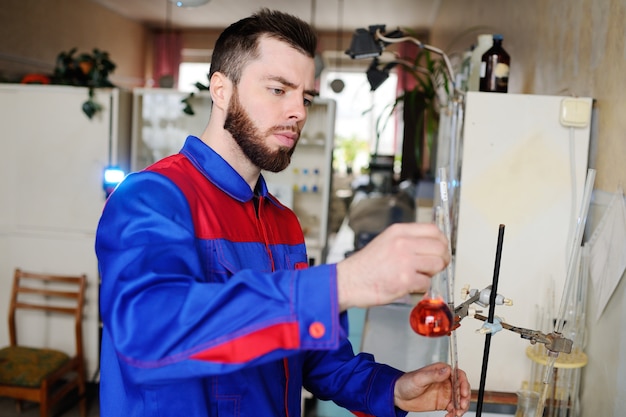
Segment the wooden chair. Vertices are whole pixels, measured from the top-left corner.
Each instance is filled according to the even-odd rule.
[[[86,417],[86,384],[82,337],[82,322],[86,276],[68,276],[32,273],[15,269],[8,319],[9,325],[10,346],[0,349],[0,396],[15,398],[17,402],[17,408],[21,413],[22,401],[28,401],[39,403],[41,417],[48,417],[52,408],[77,388],[81,417]],[[24,335],[28,329],[17,332],[21,321],[16,319],[16,314],[19,310],[26,320],[32,320],[32,315],[39,311],[45,319],[57,315],[72,315],[76,348],[73,356],[61,351],[43,347],[31,347],[18,344],[17,334]]]

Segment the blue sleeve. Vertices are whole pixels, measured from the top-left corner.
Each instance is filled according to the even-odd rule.
[[[355,356],[351,345],[348,339],[344,337],[339,348],[332,351],[312,351],[307,356],[306,367],[304,375],[305,381],[305,388],[311,392],[318,398],[324,400],[331,400],[347,410],[360,412],[379,417],[405,417],[407,413],[394,406],[394,387],[397,380],[404,372],[384,364],[376,363],[373,356],[367,353],[360,353]],[[347,335],[347,313],[341,313],[341,321]]]
[[[226,282],[210,282],[205,279],[186,199],[173,183],[158,173],[143,172],[129,175],[109,198],[100,221],[96,237],[96,249],[101,275],[100,308],[105,334],[117,358],[102,358],[117,361],[127,376],[136,383],[155,383],[225,373],[279,359],[310,349],[336,349],[339,345],[341,329],[336,294],[336,271],[334,266],[320,266],[299,271],[291,270],[263,273],[249,269],[237,272]]]

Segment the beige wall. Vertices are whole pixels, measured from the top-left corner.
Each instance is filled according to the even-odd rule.
[[[142,86],[144,82],[144,71],[148,38],[148,30],[141,25],[118,15],[89,0],[3,0],[0,9],[0,78],[12,80],[17,75],[29,72],[38,72],[51,73],[55,65],[57,55],[63,51],[67,52],[74,47],[78,48],[78,53],[90,52],[95,48],[108,52],[111,59],[117,66],[110,79],[117,85],[123,87]]]
[[[443,0],[431,37],[432,44],[451,52],[463,50],[475,42],[478,33],[501,33],[504,37],[504,47],[511,56],[510,92],[536,94],[589,96],[596,99],[597,127],[591,165],[597,169],[595,188],[614,193],[620,185],[626,185],[626,109],[625,44],[626,0],[526,0],[522,1],[506,0],[465,0],[461,2],[454,0]]]
[[[0,10],[0,81],[14,81],[25,73],[32,72],[52,73],[57,55],[62,51],[66,52],[75,46],[79,52],[90,52],[94,47],[107,51],[117,67],[111,77],[112,81],[120,87],[142,87],[151,85],[153,53],[152,32],[148,27],[125,18],[89,0],[3,0],[3,6]],[[183,48],[211,50],[222,29],[211,29],[203,30],[196,29],[183,32]],[[337,48],[337,34],[333,32],[321,32],[320,37],[320,50]],[[343,34],[341,45],[347,50],[352,36],[352,32]]]

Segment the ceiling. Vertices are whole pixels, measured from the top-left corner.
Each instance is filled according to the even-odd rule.
[[[179,8],[165,0],[91,0],[121,15],[154,27],[164,27],[168,17],[172,28],[191,29],[223,28],[229,24],[253,13],[263,6],[293,14],[314,25],[318,31],[338,31],[339,26],[345,31],[352,32],[355,28],[384,23],[389,31],[398,27],[404,28],[423,29],[430,28],[438,12],[440,0],[265,0],[261,3],[257,0],[211,0],[208,4],[194,8]]]

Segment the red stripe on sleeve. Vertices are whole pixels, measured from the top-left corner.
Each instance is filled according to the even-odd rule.
[[[283,323],[268,327],[260,331],[249,334],[229,341],[193,355],[190,357],[193,359],[223,363],[242,363],[254,359],[274,350],[281,349],[295,349],[300,347],[299,328],[298,323]]]

